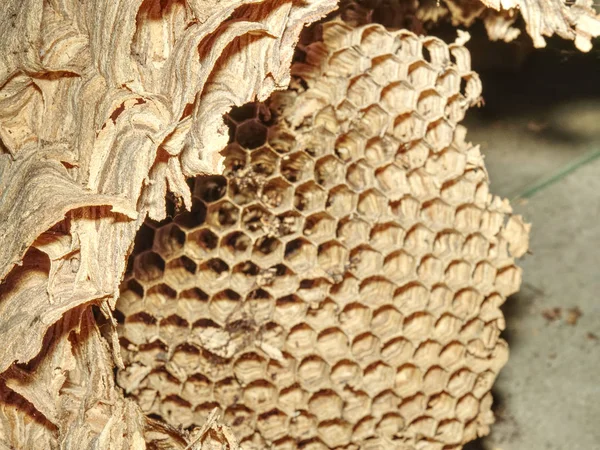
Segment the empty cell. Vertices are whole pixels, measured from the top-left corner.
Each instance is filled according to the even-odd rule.
[[[164,276],[164,280],[171,285],[176,286],[180,288],[193,282],[195,271],[196,273],[197,266],[195,262],[186,256],[182,256],[173,260],[169,261],[166,265]]]
[[[216,175],[211,176],[201,176],[196,178],[194,187],[193,196],[207,203],[210,203],[218,201],[225,195],[227,188],[227,180],[224,176]]]
[[[327,192],[313,181],[309,181],[297,187],[294,196],[294,207],[299,211],[305,213],[310,213],[317,210],[322,210],[325,206],[327,198]]]
[[[393,306],[387,305],[389,306],[383,306],[375,311],[371,323],[371,331],[381,339],[386,339],[397,334],[399,329],[401,329],[403,317]]]
[[[298,378],[303,387],[310,392],[315,392],[319,390],[329,388],[329,368],[326,362],[318,356],[314,355],[306,358],[301,362],[298,368]]]
[[[413,89],[410,85],[403,81],[396,81],[385,86],[381,92],[381,103],[385,110],[392,114],[398,115],[413,111],[415,110],[417,103],[418,92]],[[395,71],[399,71],[397,67]]]
[[[225,200],[218,203],[210,204],[207,211],[207,223],[211,225],[213,229],[219,230],[219,231],[236,225],[239,217],[239,208],[233,204],[226,200]]]
[[[160,255],[151,251],[147,251],[135,256],[134,271],[135,278],[143,283],[147,283],[155,281],[161,278],[163,275],[165,267],[165,262]]]
[[[305,152],[300,151],[287,155],[281,159],[280,170],[281,175],[290,183],[295,183],[305,181],[312,177],[313,164],[312,160]]]
[[[255,149],[265,144],[267,137],[267,129],[258,119],[251,119],[243,122],[236,127],[236,134],[235,139],[238,144],[244,148],[249,149]]]
[[[154,244],[153,248],[156,252],[161,254],[167,260],[181,252],[184,247],[186,236],[184,232],[174,223],[171,223],[156,230],[154,240]]]
[[[326,204],[326,211],[334,217],[341,218],[355,211],[357,199],[358,196],[345,185],[340,185],[330,190],[329,193]]]
[[[351,188],[357,191],[362,191],[374,185],[374,178],[373,169],[363,158],[347,167],[346,172],[346,180]]]
[[[363,378],[365,389],[369,394],[372,397],[394,386],[394,369],[381,361],[379,361],[371,364],[365,368]]]
[[[377,220],[387,216],[390,211],[388,204],[388,199],[380,192],[374,189],[372,189],[365,192],[361,193],[359,197],[357,211],[365,217],[371,220]]]
[[[301,358],[314,352],[316,341],[316,333],[311,327],[306,324],[300,324],[293,327],[289,333],[286,342],[286,350],[296,358]]]
[[[221,257],[229,261],[234,262],[249,257],[252,245],[252,241],[250,237],[243,232],[239,231],[235,231],[224,236],[221,240],[219,252]]]
[[[343,182],[345,177],[345,168],[342,162],[334,156],[330,155],[320,159],[315,163],[314,176],[317,183],[325,188],[330,188]]]
[[[352,428],[350,424],[340,419],[335,419],[320,423],[318,427],[318,434],[321,439],[329,448],[333,448],[349,444],[352,436]]]
[[[281,158],[268,147],[264,147],[252,152],[250,157],[251,171],[248,176],[253,177],[259,186],[264,182],[264,178],[273,175],[276,171]]]
[[[214,232],[207,228],[201,228],[191,232],[188,236],[184,251],[191,257],[199,260],[204,258],[211,254],[216,248],[218,244],[219,238]]]
[[[333,362],[347,356],[349,351],[349,346],[348,339],[344,332],[339,329],[340,328],[327,328],[318,334],[316,347],[322,357],[328,361]]]
[[[262,189],[261,201],[271,210],[275,210],[283,208],[288,208],[291,206],[293,199],[293,190],[290,184],[282,178],[276,178],[265,183]]]
[[[310,413],[316,417],[318,421],[323,421],[337,419],[341,418],[344,405],[344,401],[334,390],[326,389],[318,392],[312,395],[308,403],[308,409]]]
[[[306,273],[314,269],[317,262],[317,247],[306,239],[299,238],[285,244],[284,258],[287,264],[296,271],[300,273]]]
[[[267,411],[275,406],[277,402],[277,390],[274,385],[265,380],[258,380],[250,383],[243,388],[243,401],[246,406],[259,413],[262,412]]]
[[[258,416],[256,424],[257,429],[265,439],[270,441],[282,438],[287,435],[287,426],[288,418],[286,414],[277,409],[273,409]]]

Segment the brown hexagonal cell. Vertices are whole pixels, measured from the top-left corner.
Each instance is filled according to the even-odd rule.
[[[312,167],[313,163],[311,158],[305,152],[296,152],[290,155],[287,155],[281,159],[280,168],[280,173],[289,183],[295,183],[307,180],[311,178]]]
[[[241,146],[246,149],[255,149],[265,144],[267,139],[267,130],[266,126],[256,119],[250,119],[244,121],[236,127],[235,140]]]
[[[303,213],[309,213],[323,209],[327,199],[327,191],[322,188],[313,181],[309,181],[296,188],[294,198],[294,205],[297,210]]]

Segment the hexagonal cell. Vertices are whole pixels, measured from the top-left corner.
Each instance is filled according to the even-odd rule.
[[[362,134],[369,138],[379,137],[381,134],[381,130],[384,130],[388,128],[391,121],[391,117],[380,105],[374,104],[361,111],[362,117],[361,121],[356,125]]]
[[[305,180],[310,177],[312,170],[312,160],[304,151],[299,151],[290,155],[286,155],[281,161],[280,168],[280,172],[283,177],[291,183],[296,183]]]
[[[410,188],[406,176],[406,170],[402,168],[396,163],[392,163],[379,169],[375,172],[375,176],[380,189],[387,194],[389,198],[394,199],[398,198],[410,192]]]
[[[430,286],[438,282],[442,279],[444,271],[444,265],[442,261],[436,258],[432,255],[428,255],[422,258],[418,266],[417,272],[418,276],[422,283]]]
[[[186,238],[185,233],[174,223],[170,223],[158,229],[154,239],[153,249],[167,259],[179,253],[184,246]]]
[[[371,322],[371,331],[381,338],[384,339],[394,335],[402,326],[403,317],[401,313],[396,310],[393,306],[383,306],[374,312]]]
[[[424,226],[419,224],[410,229],[407,233],[404,242],[405,249],[413,255],[423,255],[432,251],[435,234],[431,230]]]
[[[134,244],[134,249],[132,253],[133,255],[143,252],[143,251],[151,249],[154,241],[155,232],[153,223],[150,221],[145,221],[141,226],[136,233]]]
[[[344,274],[348,263],[348,250],[336,241],[330,241],[330,242],[320,245],[318,251],[318,262],[320,268],[332,276]]]
[[[252,251],[252,259],[260,265],[264,267],[268,267],[282,260],[283,246],[279,239],[275,237],[264,236],[255,241]]]
[[[224,158],[223,164],[224,166],[224,170],[223,172],[225,176],[230,176],[230,175],[238,172],[246,167],[247,167],[248,156],[248,152],[240,147],[237,143],[230,143],[225,149],[221,151],[221,154]]]
[[[393,55],[385,55],[372,58],[371,76],[375,82],[382,86],[386,86],[389,82],[389,80],[397,79],[402,61]]]
[[[143,283],[148,283],[160,279],[163,275],[165,267],[165,262],[160,255],[151,251],[146,251],[136,256],[134,264],[134,275],[137,280]]]
[[[442,349],[442,345],[434,340],[429,339],[419,344],[413,356],[413,363],[419,367],[430,367],[437,363],[439,359],[439,355]]]
[[[479,412],[480,404],[479,400],[471,394],[467,394],[458,400],[456,407],[456,417],[463,422],[467,422],[473,419],[477,416]]]
[[[206,218],[206,207],[204,203],[200,201],[193,201],[192,207],[190,211],[184,211],[179,213],[175,216],[174,221],[182,228],[186,230],[190,230],[202,225]]]
[[[439,420],[449,417],[452,417],[455,409],[456,400],[446,393],[442,392],[431,397],[428,403],[427,414]]]
[[[333,106],[329,105],[319,110],[315,115],[313,121],[313,127],[323,129],[331,133],[337,134],[339,130],[339,122],[337,117],[336,112]]]
[[[410,361],[414,352],[414,347],[412,343],[403,337],[398,337],[390,340],[382,346],[381,353],[383,361],[393,367],[398,367]]]
[[[345,185],[340,185],[330,190],[326,205],[326,211],[333,216],[340,218],[345,216],[354,211],[357,199],[357,195],[353,192]]]
[[[290,331],[287,338],[286,345],[287,350],[296,358],[300,358],[313,352],[316,340],[316,334],[312,328],[306,324],[300,324],[293,327]]]
[[[462,248],[462,252],[466,260],[476,260],[484,258],[488,255],[490,247],[490,243],[481,233],[475,233],[468,236],[464,241]]]
[[[200,260],[210,255],[213,250],[215,250],[218,244],[218,236],[208,228],[201,228],[201,229],[192,231],[188,236],[185,251],[188,255]]]
[[[375,189],[370,189],[360,195],[357,209],[360,214],[373,220],[379,219],[388,215],[389,210],[388,201],[385,196]]]
[[[329,368],[326,362],[318,356],[313,355],[306,358],[301,362],[298,368],[298,378],[304,388],[310,392],[315,392],[319,390],[328,388],[329,380]]]
[[[418,61],[410,65],[408,75],[410,84],[418,90],[422,90],[428,87],[435,85],[437,77],[437,71],[434,69],[427,63],[423,61]]]
[[[486,261],[482,261],[477,264],[473,273],[473,281],[475,286],[481,291],[485,293],[492,289],[496,276],[497,272],[496,268]]]
[[[252,205],[244,208],[241,221],[244,228],[252,233],[264,233],[265,231],[273,221],[274,217],[264,208],[258,205]]]
[[[404,315],[427,309],[430,295],[428,289],[420,283],[416,281],[412,281],[398,288],[394,294],[394,304]]]
[[[419,219],[419,215],[421,208],[421,204],[419,200],[410,195],[404,195],[401,199],[390,203],[392,213],[396,216],[398,221],[406,228],[408,228],[412,225]]]
[[[426,371],[424,378],[424,382],[422,392],[430,396],[442,392],[447,384],[450,375],[448,371],[438,365],[432,365],[436,363],[435,358],[431,358],[431,362],[432,366]],[[438,352],[439,350],[439,344],[438,346]]]
[[[454,208],[440,199],[436,199],[431,201],[423,203],[421,211],[421,217],[434,229],[451,228],[454,221]]]
[[[423,312],[416,312],[405,318],[403,328],[404,335],[409,339],[413,340],[418,339],[419,336],[430,336],[434,327],[434,319],[430,314]]]
[[[393,126],[393,136],[402,142],[409,142],[421,139],[424,137],[427,130],[427,122],[415,112],[411,113],[407,112],[396,117]]]
[[[213,258],[200,265],[197,271],[199,284],[208,289],[212,289],[220,287],[229,276],[229,266],[222,260],[218,258]]]
[[[360,386],[362,381],[362,370],[358,364],[352,360],[346,359],[337,363],[332,367],[331,374],[331,381],[337,389],[342,389],[346,386]]]
[[[445,119],[440,119],[429,125],[424,139],[435,152],[439,152],[445,149],[451,145],[454,137],[454,127]]]
[[[335,237],[335,221],[328,213],[318,213],[306,218],[303,233],[311,242],[318,243],[331,239]]]
[[[252,241],[251,238],[241,231],[236,231],[226,235],[221,239],[220,256],[232,262],[248,257],[250,253],[250,249],[252,245]]]
[[[265,439],[272,441],[283,437],[287,435],[287,424],[288,418],[286,414],[276,409],[272,410],[262,414],[257,418],[257,429]]]
[[[175,311],[178,306],[174,300],[177,295],[176,291],[166,284],[160,283],[149,288],[146,292],[145,303],[146,309],[157,317],[161,317]]]
[[[213,296],[209,303],[209,310],[213,319],[217,322],[223,325],[227,323],[236,309],[240,308],[241,304],[241,298],[239,294],[230,289],[226,289]]]
[[[380,343],[379,338],[368,332],[358,336],[353,340],[351,350],[356,360],[362,365],[368,364],[379,358]]]
[[[204,402],[196,406],[193,411],[194,415],[194,423],[198,424],[199,423],[205,423],[209,417],[211,413],[215,408],[219,409],[219,404],[213,401],[211,402]]]
[[[296,137],[291,133],[284,128],[278,125],[276,125],[269,128],[269,132],[268,141],[269,146],[279,154],[284,155],[289,153],[293,151],[296,147]]]
[[[259,275],[261,271],[260,267],[250,261],[245,261],[233,267],[231,275],[231,286],[237,293],[244,294],[246,293],[255,287]]]
[[[285,412],[293,416],[297,410],[303,409],[307,406],[308,395],[297,383],[289,387],[281,389],[279,396],[279,407]]]
[[[238,357],[233,366],[233,370],[236,378],[238,380],[243,384],[248,384],[257,380],[266,379],[266,372],[267,362],[264,357],[255,352],[249,352]]]
[[[308,405],[308,409],[319,421],[330,420],[338,418],[341,418],[344,402],[342,398],[333,390],[324,390],[316,393],[310,398]]]
[[[228,228],[236,225],[239,217],[239,208],[227,200],[223,200],[218,203],[209,205],[207,213],[207,223],[212,225],[213,229],[220,230]]]
[[[452,287],[456,287],[465,286],[469,283],[471,277],[472,269],[471,265],[467,261],[458,260],[450,263],[447,267],[445,271],[445,277],[444,279],[448,286]]]
[[[249,149],[255,149],[265,144],[267,137],[267,129],[259,120],[247,120],[237,126],[235,139],[238,144],[244,148]]]
[[[252,382],[245,386],[243,397],[244,404],[250,408],[260,413],[267,411],[275,406],[277,401],[277,390],[274,385],[265,380],[258,380]]]
[[[161,320],[159,324],[159,334],[161,339],[173,346],[185,342],[189,334],[190,328],[189,323],[184,319],[174,314]]]
[[[397,283],[404,281],[408,277],[414,276],[415,270],[415,258],[401,249],[386,256],[383,266],[383,272],[386,277]]]
[[[371,410],[373,415],[381,417],[383,415],[388,412],[396,409],[401,399],[394,393],[392,389],[389,389],[382,392],[373,398],[372,403]]]
[[[299,411],[298,414],[291,418],[289,428],[289,435],[299,441],[308,442],[304,441],[314,435],[317,425],[315,417],[311,415],[306,411]]]
[[[443,260],[461,253],[464,240],[463,236],[458,232],[451,230],[444,230],[436,235],[433,247],[433,254]]]
[[[264,147],[252,152],[250,159],[251,169],[251,173],[248,174],[249,177],[253,178],[255,183],[260,185],[263,179],[274,174],[280,159],[280,157],[268,147]]]
[[[394,369],[380,361],[376,361],[365,368],[363,377],[365,389],[369,394],[372,397],[394,386]]]
[[[374,181],[373,170],[369,164],[363,159],[362,159],[350,165],[346,170],[346,179],[351,188],[359,192],[373,185]]]
[[[125,319],[124,336],[127,340],[136,345],[140,345],[149,342],[158,336],[157,320],[149,314],[144,312],[141,312],[130,316]]]
[[[352,436],[352,428],[349,423],[339,419],[331,420],[320,423],[318,427],[318,434],[321,439],[329,448],[333,448],[349,444]]]
[[[507,266],[509,267],[502,268],[498,270],[496,278],[496,286],[498,290],[503,296],[507,297],[517,292],[521,284],[522,276],[522,271],[519,267],[515,266]]]
[[[287,243],[284,252],[284,258],[287,264],[298,273],[306,273],[313,269],[317,262],[317,247],[311,243],[307,239],[299,238]]]
[[[440,193],[443,200],[452,205],[460,206],[466,202],[474,201],[477,184],[464,178],[460,178],[457,180],[452,180],[445,183],[442,187]]]
[[[163,399],[160,403],[160,416],[168,423],[175,424],[175,423],[179,424],[183,427],[188,427],[192,425],[194,421],[191,406],[188,402],[175,395],[173,395]]]
[[[248,171],[234,178],[230,178],[228,185],[228,196],[235,204],[242,206],[254,201],[258,199],[260,191],[265,179],[264,176],[255,174],[253,171]]]
[[[187,343],[180,343],[173,352],[171,359],[171,367],[168,369],[177,374],[182,382],[188,376],[192,374],[197,368],[199,363],[200,353],[199,349],[192,345]],[[183,337],[183,329],[180,332]],[[173,370],[175,368],[178,370]]]
[[[123,282],[120,290],[121,294],[117,304],[117,308],[123,315],[127,316],[144,310],[143,297],[144,299],[144,288],[134,279],[130,279]]]
[[[463,396],[472,391],[477,375],[469,370],[465,368],[459,370],[452,374],[449,381],[446,389],[448,393],[456,398]]]
[[[277,178],[269,181],[263,186],[261,200],[267,206],[272,210],[275,210],[279,208],[289,208],[292,203],[293,193],[292,186],[282,178]]]
[[[339,314],[339,319],[342,329],[345,333],[347,335],[351,337],[355,336],[369,329],[369,325],[371,320],[371,311],[366,307],[358,303],[351,303],[345,307],[343,311]]]
[[[187,378],[187,379],[184,383],[180,394],[182,398],[192,404],[196,404],[202,399],[208,398],[211,396],[212,384],[208,378],[200,374],[195,374]]]
[[[316,162],[314,171],[315,175],[315,179],[318,184],[326,188],[329,188],[343,182],[345,169],[343,164],[339,159],[332,155],[329,155],[322,158]]]
[[[386,223],[380,223],[375,225],[372,229],[370,235],[369,244],[375,249],[380,252],[386,252],[402,244],[404,239],[404,231],[401,226],[394,222],[390,222]]]
[[[343,78],[349,77],[357,73],[359,73],[370,64],[369,59],[365,56],[355,47],[350,47],[333,53],[329,59],[326,75],[339,76]]]
[[[362,245],[353,249],[350,253],[350,269],[357,277],[364,278],[380,273],[383,266],[383,256],[378,252],[367,245]]]
[[[255,423],[255,415],[253,411],[243,405],[238,405],[229,406],[225,411],[224,416],[224,420],[230,428],[231,427],[236,437],[239,439],[249,436],[254,433],[256,428]]]
[[[361,109],[373,104],[379,100],[379,94],[380,88],[371,77],[369,74],[362,74],[350,80],[346,98],[358,108]]]
[[[236,379],[232,377],[228,377],[218,382],[214,385],[214,398],[222,405],[229,405],[234,404],[240,399],[242,394],[242,390],[240,385]]]
[[[180,288],[192,281],[197,268],[196,263],[186,256],[182,256],[173,260],[172,260],[167,263],[164,275],[165,282]]]
[[[306,310],[308,306],[301,298],[295,295],[288,295],[277,300],[274,315],[274,319],[281,323],[291,327],[302,321]]]
[[[366,138],[355,130],[352,130],[338,137],[335,143],[335,154],[342,162],[346,163],[360,159],[364,156],[366,142]]]
[[[404,81],[397,81],[385,86],[381,92],[381,104],[387,111],[396,115],[414,111],[417,105],[418,92],[413,89]]]
[[[193,195],[207,203],[211,203],[219,200],[225,195],[227,187],[227,180],[224,176],[216,175],[211,176],[201,176],[196,178],[195,182]]]
[[[429,120],[443,116],[446,103],[446,99],[441,96],[435,89],[428,89],[420,93],[417,105],[417,110],[421,116],[428,120]]]
[[[313,181],[310,181],[296,188],[294,199],[294,205],[297,210],[306,213],[310,213],[316,210],[320,210],[324,208],[327,197],[327,192]]]
[[[335,361],[348,355],[349,345],[347,336],[338,328],[327,328],[319,333],[316,346],[321,356],[330,362]]]
[[[401,397],[408,397],[415,394],[420,391],[422,383],[422,373],[420,369],[411,364],[405,364],[397,369],[394,384],[394,392]]]
[[[376,426],[376,432],[377,434],[391,439],[395,436],[400,434],[405,430],[406,424],[404,420],[400,414],[393,412],[389,412],[383,416]]]
[[[177,304],[176,308],[177,314],[184,318],[190,322],[194,322],[204,315],[208,313],[208,295],[198,288],[182,290],[177,297]]]
[[[349,245],[356,245],[369,240],[370,225],[365,221],[357,217],[351,215],[339,221],[336,235],[339,242]]]

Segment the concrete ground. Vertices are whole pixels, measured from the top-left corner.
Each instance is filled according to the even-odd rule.
[[[600,156],[600,78],[600,60],[598,52],[583,56],[572,53],[553,41],[548,49],[530,55],[517,71],[488,70],[483,73],[485,107],[471,113],[467,120],[470,141],[481,144],[490,176],[492,192],[513,199],[514,210],[532,224],[530,252],[521,262],[524,272],[522,291],[507,301],[504,310],[508,326],[503,335],[511,347],[510,360],[499,376],[494,392],[497,423],[493,426],[491,435],[468,445],[467,450],[600,450],[600,245]]]

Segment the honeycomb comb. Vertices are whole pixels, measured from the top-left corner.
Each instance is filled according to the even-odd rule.
[[[505,322],[499,307],[519,286],[522,274],[513,261],[527,250],[528,225],[512,214],[508,203],[490,195],[487,175],[479,149],[465,141],[466,130],[458,125],[468,108],[479,100],[481,86],[464,47],[404,31],[391,32],[376,24],[352,29],[339,20],[322,24],[321,38],[301,48],[290,90],[273,95],[267,104],[250,104],[229,114],[233,138],[224,151],[225,174],[193,179],[193,209],[161,223],[147,221],[141,231],[118,305],[124,368],[118,375],[118,383],[148,412],[175,426],[201,425],[216,407],[246,449],[455,449],[487,432],[493,420],[490,389],[508,354],[507,345],[499,336]]]

